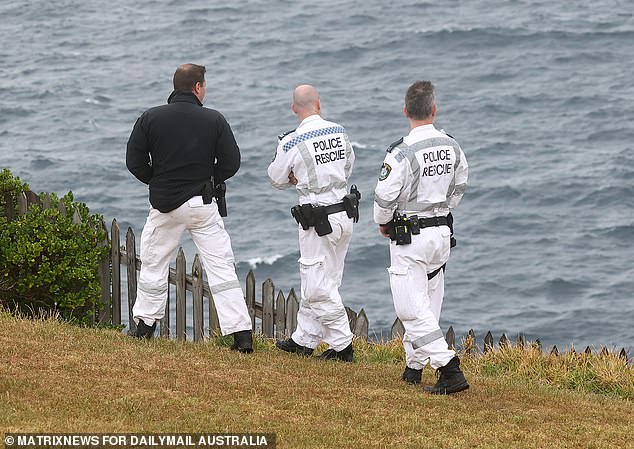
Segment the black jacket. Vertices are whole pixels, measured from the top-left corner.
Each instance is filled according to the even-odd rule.
[[[144,112],[138,119],[135,124],[127,144],[126,163],[128,170],[141,181],[149,185],[149,199],[152,206],[162,212],[168,212],[177,208],[192,197],[200,194],[204,184],[212,175],[217,183],[232,177],[238,170],[240,165],[240,152],[232,131],[222,114],[212,109],[204,108],[193,93],[173,92],[168,99],[168,104],[152,108]]]

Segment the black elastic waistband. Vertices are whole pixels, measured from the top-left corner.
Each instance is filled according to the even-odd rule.
[[[449,219],[445,216],[440,216],[436,217],[424,217],[418,219],[420,229],[421,228],[432,227],[437,226],[441,226],[445,225],[449,226]]]

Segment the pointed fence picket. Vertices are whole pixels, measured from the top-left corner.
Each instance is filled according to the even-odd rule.
[[[211,291],[203,276],[204,271],[198,255],[193,259],[191,274],[187,274],[187,264],[184,252],[180,247],[174,267],[169,270],[168,283],[175,291],[174,317],[171,313],[171,296],[169,287],[165,315],[159,326],[160,336],[167,338],[174,337],[179,340],[187,340],[187,322],[191,323],[193,341],[200,341],[220,333],[220,326]],[[138,278],[141,262],[136,253],[135,235],[130,227],[125,234],[125,245],[121,245],[120,226],[114,219],[108,236],[105,222],[101,224],[106,232],[106,238],[99,245],[112,245],[108,256],[99,263],[97,268],[102,281],[102,308],[95,311],[96,321],[100,324],[122,325],[122,264],[126,267],[128,322],[132,332],[135,328],[132,312],[137,291]],[[299,300],[293,288],[286,294],[276,289],[272,279],[267,279],[261,284],[261,301],[256,300],[256,282],[254,272],[248,271],[245,284],[245,300],[250,315],[253,330],[269,338],[284,338],[290,336],[296,328]],[[17,211],[14,205],[13,192],[4,192],[4,216],[10,220],[26,215],[34,204],[46,209],[53,207],[50,195],[28,191],[17,195]],[[471,329],[462,340],[462,350],[468,354],[485,353],[496,349],[491,331],[487,332],[482,342],[482,349],[478,346],[475,332]],[[369,320],[363,308],[358,313],[345,306],[351,330],[355,336],[368,340]],[[391,339],[402,338],[406,331],[402,323],[397,317],[391,328]],[[540,340],[528,344],[523,334],[519,334],[514,345],[518,347],[532,346],[542,351]],[[449,327],[445,336],[449,348],[456,349],[456,336],[453,327]],[[514,344],[502,333],[497,345],[501,350]],[[628,360],[628,352],[623,348],[617,353],[620,358]],[[73,222],[78,223],[82,222],[79,213],[76,209],[73,213]],[[605,355],[612,353],[608,348],[603,347],[594,354]],[[554,345],[547,353],[556,356],[562,353]],[[67,212],[64,203],[59,201],[58,209],[63,213]],[[208,321],[205,327],[205,300],[207,304]],[[592,354],[592,349],[588,346],[582,354]],[[175,335],[171,334],[171,322],[175,323]],[[187,304],[191,301],[191,313],[189,318]],[[573,347],[567,353],[576,353]]]

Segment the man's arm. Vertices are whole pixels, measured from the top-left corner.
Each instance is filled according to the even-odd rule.
[[[240,166],[241,159],[239,147],[235,139],[234,135],[230,126],[224,117],[221,114],[218,125],[219,128],[218,133],[219,133],[216,151],[216,160],[214,166],[214,179],[217,184],[230,178],[236,174]]]
[[[457,165],[455,171],[455,186],[453,191],[448,199],[448,204],[451,209],[457,207],[461,200],[466,189],[468,178],[468,164],[465,155],[460,147],[457,153]]]
[[[292,158],[290,154],[293,150],[293,148],[287,152],[285,151],[281,140],[278,145],[274,159],[270,164],[267,171],[272,185],[274,188],[282,190],[293,186],[298,183],[293,172]]]
[[[145,116],[143,115],[137,119],[127,144],[126,159],[126,165],[129,171],[138,179],[148,185],[153,175],[147,137],[143,124]]]
[[[407,179],[407,174],[403,172],[407,169],[407,159],[402,159],[398,162],[392,153],[388,153],[385,158],[375,190],[374,203],[374,219],[377,224],[384,225],[393,219],[393,214],[397,207],[398,198]],[[384,236],[385,229],[381,227],[381,232]]]

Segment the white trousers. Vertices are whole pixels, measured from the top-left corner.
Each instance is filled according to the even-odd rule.
[[[352,341],[353,334],[350,329],[347,315],[338,290],[342,281],[345,257],[352,237],[353,223],[352,219],[348,218],[345,212],[329,215],[333,233],[319,237],[313,227],[305,231],[299,226],[301,300],[297,318],[297,327],[291,338],[297,343],[313,349],[323,340],[328,346],[336,351],[344,350]]]
[[[235,271],[234,258],[229,235],[225,230],[223,221],[219,214],[215,201],[210,204],[203,204],[202,196],[196,196],[174,210],[164,214],[151,207],[142,233],[140,255],[142,263],[138,284],[136,301],[133,308],[133,316],[136,324],[140,318],[149,326],[164,317],[168,291],[169,264],[181,240],[182,235],[185,230],[189,231],[196,246],[207,275],[208,283],[212,292],[222,334],[227,335],[238,331],[251,330],[251,321],[242,290]]]
[[[427,275],[440,267],[447,262],[450,252],[450,229],[446,226],[422,228],[419,235],[412,235],[412,243],[407,245],[397,245],[392,241],[390,247],[391,265],[388,269],[395,310],[405,329],[403,344],[405,349],[407,366],[414,369],[421,369],[429,362],[434,369],[444,366],[455,356],[455,352],[449,349],[439,325],[439,320],[444,292],[444,271],[441,271],[429,281]]]

